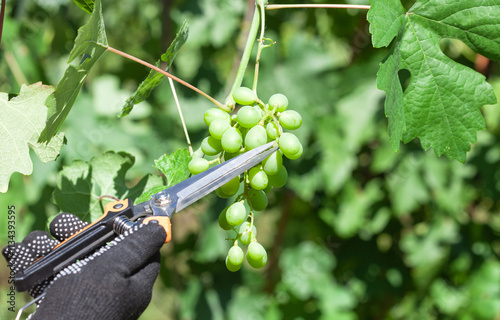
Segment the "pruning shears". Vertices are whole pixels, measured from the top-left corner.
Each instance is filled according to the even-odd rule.
[[[175,213],[183,209],[256,165],[273,153],[278,149],[275,142],[270,142],[222,163],[210,169],[155,194],[149,200],[134,205],[129,199],[115,201],[107,204],[101,217],[55,247],[52,251],[36,261],[26,269],[17,273],[15,277],[16,291],[25,291],[62,270],[64,268],[91,253],[138,223],[144,223],[155,220],[165,229],[167,236],[165,243],[169,242],[171,238],[171,228],[170,217]]]

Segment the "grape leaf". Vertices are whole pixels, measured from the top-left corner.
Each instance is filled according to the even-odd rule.
[[[102,14],[101,1],[97,0],[95,4],[95,8],[88,22],[78,30],[78,34],[75,40],[75,44],[70,54],[68,64],[79,56],[83,56],[79,65],[69,65],[65,72],[63,77],[58,83],[55,91],[49,96],[45,102],[48,108],[48,120],[39,140],[41,142],[49,141],[55,135],[70,111],[92,67],[107,49],[107,41]]]
[[[44,85],[40,82],[28,86],[22,85],[18,96],[8,101],[8,93],[0,93],[0,145],[2,146],[0,150],[0,192],[6,193],[10,177],[15,171],[27,175],[31,174],[33,170],[33,164],[30,159],[29,148],[34,150],[42,162],[48,162],[56,159],[64,141],[64,136],[62,133],[58,135],[49,143],[45,144],[37,142],[40,132],[44,127],[47,114],[47,109],[44,105],[44,101],[53,91],[53,87]]]
[[[74,3],[79,7],[91,15],[94,8],[95,2],[92,0],[73,0]]]
[[[149,200],[152,195],[166,188],[176,184],[185,180],[189,177],[190,173],[188,169],[188,164],[191,159],[188,149],[179,149],[170,155],[165,154],[155,161],[154,167],[164,174],[167,181],[167,185],[156,186],[150,189],[141,195],[136,201],[136,203]]]
[[[150,190],[153,186],[164,185],[162,177],[151,175],[144,176],[133,188],[128,188],[125,183],[125,175],[134,163],[135,159],[129,154],[122,152],[117,153],[113,152],[107,152],[101,156],[92,158],[89,163],[79,160],[75,161],[70,165],[63,168],[58,174],[56,187],[53,194],[53,202],[58,206],[60,210],[74,214],[85,220],[95,221],[103,212],[104,205],[112,199],[108,198],[103,198],[101,203],[100,197],[105,195],[116,197],[120,199],[129,198],[132,202],[146,190]]]
[[[440,38],[453,38],[461,40],[473,50],[492,59],[500,59],[500,4],[498,0],[467,1],[419,0],[407,13],[399,0],[371,0],[372,5],[368,14],[374,47],[384,47],[393,42],[389,53],[381,64],[377,81],[378,88],[386,92],[385,112],[389,122],[389,134],[394,151],[399,151],[400,140],[406,143],[418,137],[424,149],[433,148],[438,157],[444,154],[449,158],[464,162],[471,143],[476,142],[476,132],[485,128],[485,123],[479,108],[486,104],[493,104],[496,100],[492,87],[486,82],[484,76],[452,60],[441,52],[439,42]],[[411,75],[410,83],[404,92],[397,72],[404,69],[408,70]]]
[[[153,89],[157,87],[166,76],[154,70],[151,69],[146,79],[142,81],[137,89],[126,101],[118,117],[123,117],[129,114],[132,110],[133,106],[147,99],[153,90]],[[189,28],[188,22],[184,21],[178,33],[165,53],[161,55],[161,59],[156,62],[156,67],[160,67],[161,61],[165,61],[167,65],[165,70],[169,69],[178,52],[187,39]]]

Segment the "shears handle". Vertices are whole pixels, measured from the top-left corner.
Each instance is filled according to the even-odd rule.
[[[131,201],[128,199],[108,203],[105,207],[103,215],[98,219],[59,244],[54,247],[52,251],[37,260],[26,269],[17,273],[14,280],[17,291],[25,291],[60,271],[67,266],[85,257],[112,240],[119,234],[130,228],[135,222],[130,221],[130,219],[139,219],[134,214]],[[167,234],[166,242],[170,241],[171,237],[170,220],[167,216],[150,216],[136,223],[146,223],[150,221],[155,220],[164,228]]]

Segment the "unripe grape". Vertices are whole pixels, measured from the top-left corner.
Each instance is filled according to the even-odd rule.
[[[208,169],[209,165],[208,161],[206,159],[202,158],[192,158],[190,162],[188,164],[188,170],[194,175],[195,175],[204,171]]]
[[[278,93],[271,96],[268,103],[271,108],[276,108],[277,113],[278,112],[282,112],[286,110],[288,106],[288,100],[286,96]]]
[[[244,87],[240,87],[235,90],[233,94],[233,98],[238,104],[243,105],[250,105],[254,103],[256,99],[256,95],[250,88]]]
[[[249,194],[249,198],[251,205],[252,208],[257,211],[261,211],[265,209],[267,207],[268,203],[268,199],[264,191],[260,190],[255,190],[251,188],[250,188],[248,192]]]
[[[265,173],[269,175],[273,175],[277,174],[281,167],[283,162],[282,158],[282,154],[280,150],[278,150],[262,161],[262,167]]]
[[[249,246],[248,245],[247,256],[247,260],[249,264],[253,267],[257,269],[264,267],[267,262],[267,253],[265,249],[260,243],[256,242],[251,242]]]
[[[227,221],[226,216],[227,208],[225,208],[219,215],[218,222],[220,227],[224,230],[230,230],[233,228]]]
[[[236,128],[231,127],[232,128],[227,129],[222,136],[221,143],[222,148],[227,152],[232,153],[234,153],[238,151],[241,147],[243,140],[241,135]]]
[[[216,139],[221,140],[223,134],[231,127],[230,122],[222,119],[216,119],[210,124],[209,129],[210,135]]]
[[[252,226],[252,228],[250,228],[250,222],[245,222],[240,226],[239,231],[239,239],[242,244],[247,245],[255,238],[257,234],[257,230],[255,226]]]
[[[272,191],[273,187],[270,182],[270,175],[269,177],[269,181],[267,187],[264,189],[262,190],[267,194]]]
[[[201,147],[202,152],[207,155],[212,156],[216,155],[221,152],[222,149],[220,141],[210,136],[205,138],[202,142]]]
[[[249,173],[248,175],[251,187],[256,190],[262,190],[266,188],[268,184],[268,177],[266,173],[260,168],[256,167],[249,169]]]
[[[294,130],[299,128],[300,127],[302,123],[302,119],[301,115],[297,112],[293,110],[289,110],[282,112],[279,118],[279,121],[283,128],[290,130]]]
[[[293,156],[293,155],[297,154],[300,150],[301,145],[298,139],[294,134],[290,133],[285,133],[280,136],[280,137],[278,141],[279,146],[284,155],[289,159],[289,155]]]
[[[288,158],[292,160],[298,159],[303,153],[303,147],[300,143],[300,148],[298,152],[292,155],[292,154],[287,155]]]
[[[238,111],[237,116],[237,120],[239,124],[243,127],[248,128],[254,127],[260,120],[261,118],[260,114],[254,108],[250,106],[244,106]]]
[[[228,223],[232,226],[237,226],[241,224],[246,220],[247,216],[246,208],[242,202],[236,202],[229,207],[226,213],[226,218]]]
[[[269,176],[268,177],[268,185],[270,185],[275,188],[279,188],[283,187],[286,183],[288,178],[288,174],[286,169],[285,166],[281,166],[277,174]]]
[[[234,153],[224,152],[224,161],[230,160],[231,159],[239,155],[239,153],[238,152]]]
[[[266,126],[266,132],[268,137],[273,140],[277,138],[279,134],[279,130],[277,125],[273,122],[269,122]]]
[[[225,263],[228,270],[234,272],[238,271],[241,267],[244,258],[244,254],[242,249],[238,246],[236,245],[232,247],[231,247],[228,252]]]
[[[261,118],[265,115],[265,113],[263,109],[258,105],[256,105],[252,107],[257,111]]]
[[[250,150],[265,144],[267,141],[267,135],[266,131],[263,126],[257,125],[256,125],[248,131],[245,137],[245,145],[246,149]]]
[[[234,195],[229,195],[223,192],[221,188],[217,188],[215,192],[216,192],[217,196],[224,199],[232,197]]]
[[[221,190],[224,194],[232,196],[238,192],[240,184],[240,177],[238,176],[232,179],[228,182],[220,187]]]
[[[211,126],[209,125],[216,119],[220,119],[228,121],[230,120],[230,115],[226,112],[219,108],[210,108],[205,112],[204,117],[204,121],[207,126]]]

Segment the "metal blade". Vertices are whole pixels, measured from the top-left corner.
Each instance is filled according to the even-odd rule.
[[[152,199],[146,203],[137,204],[138,208],[148,204],[152,210],[154,215],[166,215],[171,216],[172,214],[181,210],[220,187],[232,179],[258,164],[273,153],[278,149],[273,141],[222,163],[206,171],[196,175],[180,183],[166,189],[152,196]],[[160,205],[155,199],[160,195],[168,197],[164,205]]]
[[[175,212],[179,211],[201,198],[205,196],[244,172],[258,164],[277,150],[277,146],[273,147],[274,141],[254,149],[241,155],[231,159],[211,169],[197,175],[175,186],[180,188],[177,193],[178,199],[177,206]],[[191,182],[190,179],[198,178]],[[186,186],[183,186],[184,182],[186,182]]]

